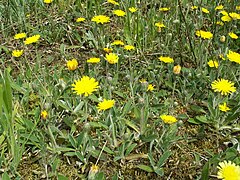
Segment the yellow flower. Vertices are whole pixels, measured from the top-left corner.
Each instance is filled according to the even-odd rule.
[[[137,11],[138,9],[134,7],[130,7],[129,10],[132,14],[133,13]]]
[[[214,9],[217,10],[221,10],[225,7],[223,5],[219,5]]]
[[[113,0],[108,0],[107,2],[112,4],[115,5],[119,5],[119,3]]]
[[[102,24],[110,22],[110,17],[103,15],[97,15],[99,16],[95,16],[90,20],[99,24],[100,22]]]
[[[13,50],[12,52],[12,56],[15,57],[19,57],[23,54],[23,50]]]
[[[168,115],[163,114],[163,115],[160,116],[160,117],[163,121],[164,123],[168,124],[172,124],[176,122],[177,122],[177,120],[174,116]]]
[[[122,10],[113,10],[113,14],[114,14],[121,17],[125,16],[127,14]]]
[[[81,17],[80,17],[76,19],[76,22],[81,22],[85,21],[85,18]]]
[[[107,56],[105,57],[107,61],[111,64],[113,64],[118,63],[118,59],[119,59],[118,55],[114,53],[110,53],[105,55]]]
[[[131,45],[126,45],[125,44],[124,49],[128,51],[135,50],[135,47]]]
[[[233,12],[228,14],[230,15],[229,16],[234,20],[239,20],[240,18],[240,14]]]
[[[93,78],[91,78],[87,76],[83,76],[80,80],[75,80],[75,84],[72,84],[73,88],[71,89],[74,90],[77,95],[85,94],[84,95],[84,96],[88,96],[92,94],[95,90],[96,92],[99,87],[98,85],[99,85],[98,81],[97,81]]]
[[[15,35],[14,38],[15,39],[21,39],[26,37],[26,33],[19,33]]]
[[[213,92],[219,92],[223,95],[226,95],[231,94],[231,93],[236,91],[236,87],[234,87],[234,83],[231,82],[231,81],[223,79],[220,79],[213,81],[211,85],[213,90],[215,91]]]
[[[148,91],[153,91],[155,89],[154,86],[155,85],[149,84],[147,90]]]
[[[108,48],[104,48],[103,50],[107,53],[111,53],[113,50],[114,49]]]
[[[209,14],[209,10],[205,8],[201,8],[202,12],[208,14]]]
[[[66,67],[67,65],[68,70],[72,71],[76,69],[77,69],[78,63],[76,59],[72,59],[72,60],[67,61]]]
[[[98,166],[93,164],[90,169],[88,176],[88,179],[96,179],[96,174],[98,173],[99,169],[99,167]]]
[[[173,73],[176,74],[180,74],[181,70],[181,66],[179,65],[177,65],[173,67]]]
[[[219,179],[228,180],[239,180],[240,178],[240,166],[239,166],[234,163],[230,161],[223,161],[225,162],[220,162],[218,167],[217,167],[219,170],[217,174],[217,178]]]
[[[53,0],[44,0],[44,3],[49,4],[53,2]]]
[[[220,21],[217,21],[216,24],[222,26],[224,25],[224,23]]]
[[[160,55],[159,60],[165,63],[173,63],[174,62],[173,58],[169,57],[165,57],[161,56]]]
[[[41,115],[42,119],[46,119],[48,115],[47,111],[45,110],[41,112]]]
[[[236,10],[240,10],[240,6],[236,6]]]
[[[87,61],[87,63],[99,63],[100,62],[100,58],[98,58],[92,57],[94,58],[89,58]]]
[[[233,39],[238,39],[238,37],[235,33],[231,32],[227,34]]]
[[[217,61],[213,60],[210,60],[207,64],[209,65],[207,66],[214,68],[218,68],[219,65]]]
[[[227,56],[230,61],[235,62],[239,64],[240,64],[240,54],[236,52],[234,52],[230,50],[229,51],[227,55]]]
[[[219,12],[221,13],[221,14],[225,16],[228,16],[228,12],[224,10],[223,10]]]
[[[106,110],[112,108],[114,106],[115,102],[114,100],[108,100],[104,99],[102,102],[98,103],[98,107],[96,107],[100,110]]]
[[[196,31],[196,35],[199,37],[203,38],[204,39],[211,39],[213,36],[214,35],[210,32],[201,30],[197,30],[199,31]]]
[[[163,8],[159,8],[159,11],[165,12],[170,10],[170,8],[164,7]]]
[[[120,40],[116,40],[112,43],[110,44],[112,45],[124,45],[124,42]]]
[[[166,27],[163,23],[159,22],[155,23],[155,26],[159,28],[163,28]]]
[[[191,6],[192,11],[193,10],[198,9],[198,6]]]
[[[33,35],[33,36],[26,38],[26,40],[24,42],[25,46],[26,45],[30,44],[35,43],[40,39],[40,35]]]
[[[221,20],[224,22],[230,22],[232,20],[230,16],[226,15],[225,15],[221,17]]]
[[[219,110],[225,112],[229,111],[230,109],[227,105],[225,101],[223,104],[219,104]]]

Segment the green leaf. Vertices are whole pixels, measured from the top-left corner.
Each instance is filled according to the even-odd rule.
[[[105,146],[103,149],[103,150],[109,154],[114,154],[114,152],[109,148]]]
[[[201,122],[204,123],[209,123],[209,122],[206,116],[196,116],[196,119]]]
[[[109,129],[107,128],[109,127],[104,124],[100,122],[89,122],[90,126],[94,128],[100,128]]]
[[[57,176],[58,180],[68,180],[70,179],[65,176],[60,174],[59,174]]]
[[[158,136],[156,134],[152,134],[147,136],[142,135],[141,134],[140,139],[145,142],[150,142],[157,138]]]
[[[125,122],[127,126],[128,126],[133,129],[138,133],[140,133],[140,132],[137,126],[132,122],[126,119],[124,119]]]
[[[163,168],[160,168],[156,167],[155,169],[154,167],[154,172],[161,176],[165,175],[164,174],[164,172]]]
[[[145,171],[150,173],[154,172],[153,168],[149,166],[141,164],[136,166],[138,167],[136,168],[138,168]]]
[[[188,121],[190,123],[200,125],[198,124],[203,124],[197,120],[193,118],[189,118]]]
[[[196,105],[192,105],[191,104],[190,109],[197,113],[202,113],[206,114],[206,111],[201,107]]]
[[[166,161],[171,155],[172,154],[171,151],[168,151],[164,152],[162,156],[160,158],[157,164],[158,167],[162,167],[163,165]]]
[[[104,173],[102,172],[100,172],[96,174],[94,178],[94,180],[105,180],[106,179]]]
[[[129,155],[132,151],[137,145],[137,143],[133,143],[135,144],[131,144],[127,149],[125,153],[125,156]]]
[[[123,116],[129,112],[131,108],[132,103],[131,99],[130,101],[128,101],[126,105],[125,105],[123,109],[122,116]]]
[[[206,164],[204,165],[202,170],[201,179],[205,180],[206,178],[206,180],[209,179],[209,162],[206,162],[208,163],[204,163]]]
[[[10,178],[8,174],[6,173],[8,172],[4,172],[2,176],[2,180],[10,180]]]

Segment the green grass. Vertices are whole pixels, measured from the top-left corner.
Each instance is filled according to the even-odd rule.
[[[227,160],[239,165],[240,99],[239,91],[240,83],[239,59],[233,62],[227,57],[229,50],[240,53],[240,38],[232,39],[227,33],[233,32],[240,37],[239,20],[232,20],[219,27],[216,23],[223,16],[215,7],[221,3],[195,0],[191,1],[178,0],[148,1],[117,1],[119,6],[100,0],[91,1],[75,0],[55,0],[50,4],[46,4],[41,0],[8,0],[4,2],[0,0],[0,148],[0,171],[2,179],[147,179],[216,179],[218,163]],[[77,95],[72,89],[72,83],[84,76],[94,77],[99,83],[100,88],[89,96]],[[211,83],[220,78],[226,79],[234,83],[236,91],[226,96],[212,90]],[[14,34],[25,32],[28,37],[38,34],[42,37],[38,42],[28,45],[23,44],[25,39],[14,40]],[[112,48],[119,57],[118,63],[112,65],[106,61],[104,47]],[[236,7],[240,5],[236,0],[221,2],[227,12],[240,12]],[[104,111],[99,111],[97,105],[104,99],[112,99],[116,101],[113,107]],[[98,24],[91,21],[92,17],[102,14],[110,17],[110,23]],[[116,39],[135,47],[135,51],[127,51],[121,46],[110,45]],[[169,125],[160,118],[163,113],[176,117],[177,122]],[[67,70],[66,61],[76,58],[79,66],[73,71]],[[203,39],[195,34],[199,30],[210,31],[214,36],[209,39]],[[112,13],[113,9],[120,9],[126,12],[126,16],[120,18]],[[160,55],[174,58],[174,63],[164,63],[159,60]],[[96,64],[90,64],[85,61],[92,57],[98,57],[102,60]],[[25,52],[19,57],[12,57],[12,51],[16,49],[21,49]],[[211,60],[216,60],[219,64],[218,68],[210,68],[207,63]],[[225,112],[219,110],[219,105],[226,102],[230,110]],[[176,64],[182,67],[180,74],[175,74],[172,69]],[[161,21],[166,27],[159,29],[154,25]],[[171,7],[168,12],[159,11],[160,7]],[[153,91],[147,91],[149,83],[155,86]],[[48,112],[47,118],[40,117],[43,110]],[[78,17],[86,18],[85,22],[75,22]],[[202,7],[209,9],[209,15],[201,11]],[[127,9],[137,7],[137,11],[132,13]],[[198,6],[197,10],[192,10],[192,5]],[[219,39],[225,35],[225,42]],[[226,60],[220,59],[221,53]],[[99,169],[92,169],[96,164]],[[144,78],[146,82],[140,82]]]

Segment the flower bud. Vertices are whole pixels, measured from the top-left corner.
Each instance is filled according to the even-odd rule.
[[[180,74],[181,68],[181,66],[179,65],[177,65],[173,67],[173,73],[176,74]]]

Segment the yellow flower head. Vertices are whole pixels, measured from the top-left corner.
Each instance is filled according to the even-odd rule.
[[[26,40],[24,42],[25,46],[26,45],[38,42],[39,38],[40,40],[40,35],[33,35],[33,36],[26,38]]]
[[[213,60],[211,60],[207,63],[209,67],[214,68],[218,68],[219,65],[217,61]]]
[[[191,9],[194,10],[198,9],[198,6],[191,6]]]
[[[221,14],[225,16],[228,16],[228,12],[224,10],[223,10],[219,12],[221,13]]]
[[[240,10],[240,6],[236,6],[236,10],[240,11],[238,10]]]
[[[201,8],[202,12],[208,14],[209,14],[209,10],[205,8]]]
[[[153,91],[155,89],[154,86],[155,85],[149,84],[147,90],[148,91]]]
[[[95,16],[90,20],[99,24],[100,22],[102,24],[110,22],[110,17],[103,15],[97,15],[99,16]]]
[[[77,95],[81,95],[84,94],[84,96],[88,96],[90,95],[99,88],[99,84],[98,81],[97,81],[93,78],[91,78],[87,76],[83,76],[80,80],[75,80],[75,84],[72,84],[73,88],[71,89],[74,90]]]
[[[12,52],[12,56],[15,57],[19,57],[23,54],[23,50],[13,50]]]
[[[236,87],[234,87],[234,83],[231,82],[231,81],[223,79],[220,79],[213,81],[211,85],[213,90],[215,91],[213,92],[219,92],[223,95],[226,95],[231,94],[231,93],[236,91]]]
[[[239,166],[234,163],[230,161],[223,161],[225,162],[220,162],[218,167],[217,167],[219,170],[217,174],[217,178],[219,179],[228,180],[239,180],[240,176],[240,166]]]
[[[53,0],[44,0],[44,3],[49,4],[53,2]]]
[[[130,7],[129,10],[132,14],[133,13],[137,11],[138,9],[134,7]]]
[[[122,45],[123,47],[124,43],[124,42],[120,40],[116,40],[112,43],[110,44],[113,45]]]
[[[234,20],[239,20],[240,18],[240,14],[233,12],[228,14],[230,15],[229,16]]]
[[[224,23],[220,21],[217,21],[216,24],[222,26],[224,25]]]
[[[118,55],[114,53],[110,53],[105,55],[107,56],[105,57],[107,61],[111,64],[113,64],[118,63],[118,59],[119,59]]]
[[[217,10],[221,10],[225,7],[223,5],[219,5],[214,9]]]
[[[94,58],[89,58],[87,61],[87,63],[99,63],[100,62],[100,58],[92,57]]]
[[[125,16],[127,14],[122,10],[118,10],[120,9],[116,10],[113,10],[113,14],[114,14],[121,17]]]
[[[76,22],[81,22],[85,21],[85,18],[81,17],[80,17],[76,19]]]
[[[199,37],[203,38],[204,39],[211,39],[213,36],[214,35],[210,32],[201,30],[197,30],[199,31],[196,31],[196,35]]]
[[[155,23],[155,26],[159,28],[163,28],[166,27],[163,23],[159,22]]]
[[[47,111],[45,110],[41,112],[41,117],[42,119],[46,119],[48,115]]]
[[[21,39],[26,37],[26,33],[19,33],[15,35],[14,38],[15,39]]]
[[[112,4],[115,5],[119,5],[119,3],[113,0],[108,0],[107,2]]]
[[[173,58],[169,57],[165,57],[161,56],[160,55],[159,60],[165,63],[173,63],[174,62]]]
[[[100,110],[106,110],[112,108],[114,106],[115,102],[114,100],[108,100],[104,99],[102,102],[98,103],[98,107],[96,107]]]
[[[240,54],[236,52],[231,51],[230,49],[227,55],[227,57],[230,61],[235,62],[239,64],[240,64]]]
[[[107,53],[111,53],[113,50],[114,49],[108,48],[104,48],[103,50]]]
[[[67,61],[66,67],[67,65],[68,70],[72,71],[76,69],[77,69],[78,63],[76,59],[72,59],[72,60]]]
[[[179,65],[177,65],[173,67],[173,73],[176,74],[180,74],[181,70],[181,66]]]
[[[163,121],[164,123],[168,124],[172,124],[176,122],[177,122],[177,120],[174,116],[168,115],[163,114],[163,115],[160,116],[160,117]]]
[[[230,109],[227,105],[225,101],[223,104],[219,104],[219,110],[225,112],[229,111]]]
[[[230,22],[232,20],[230,16],[226,15],[225,15],[221,17],[221,20],[224,22]]]
[[[231,32],[227,34],[233,39],[238,39],[238,37],[235,33]]]
[[[130,51],[135,50],[135,47],[131,45],[125,45],[124,48],[125,50]]]
[[[170,10],[170,8],[164,7],[163,8],[159,8],[159,11],[166,12]]]

